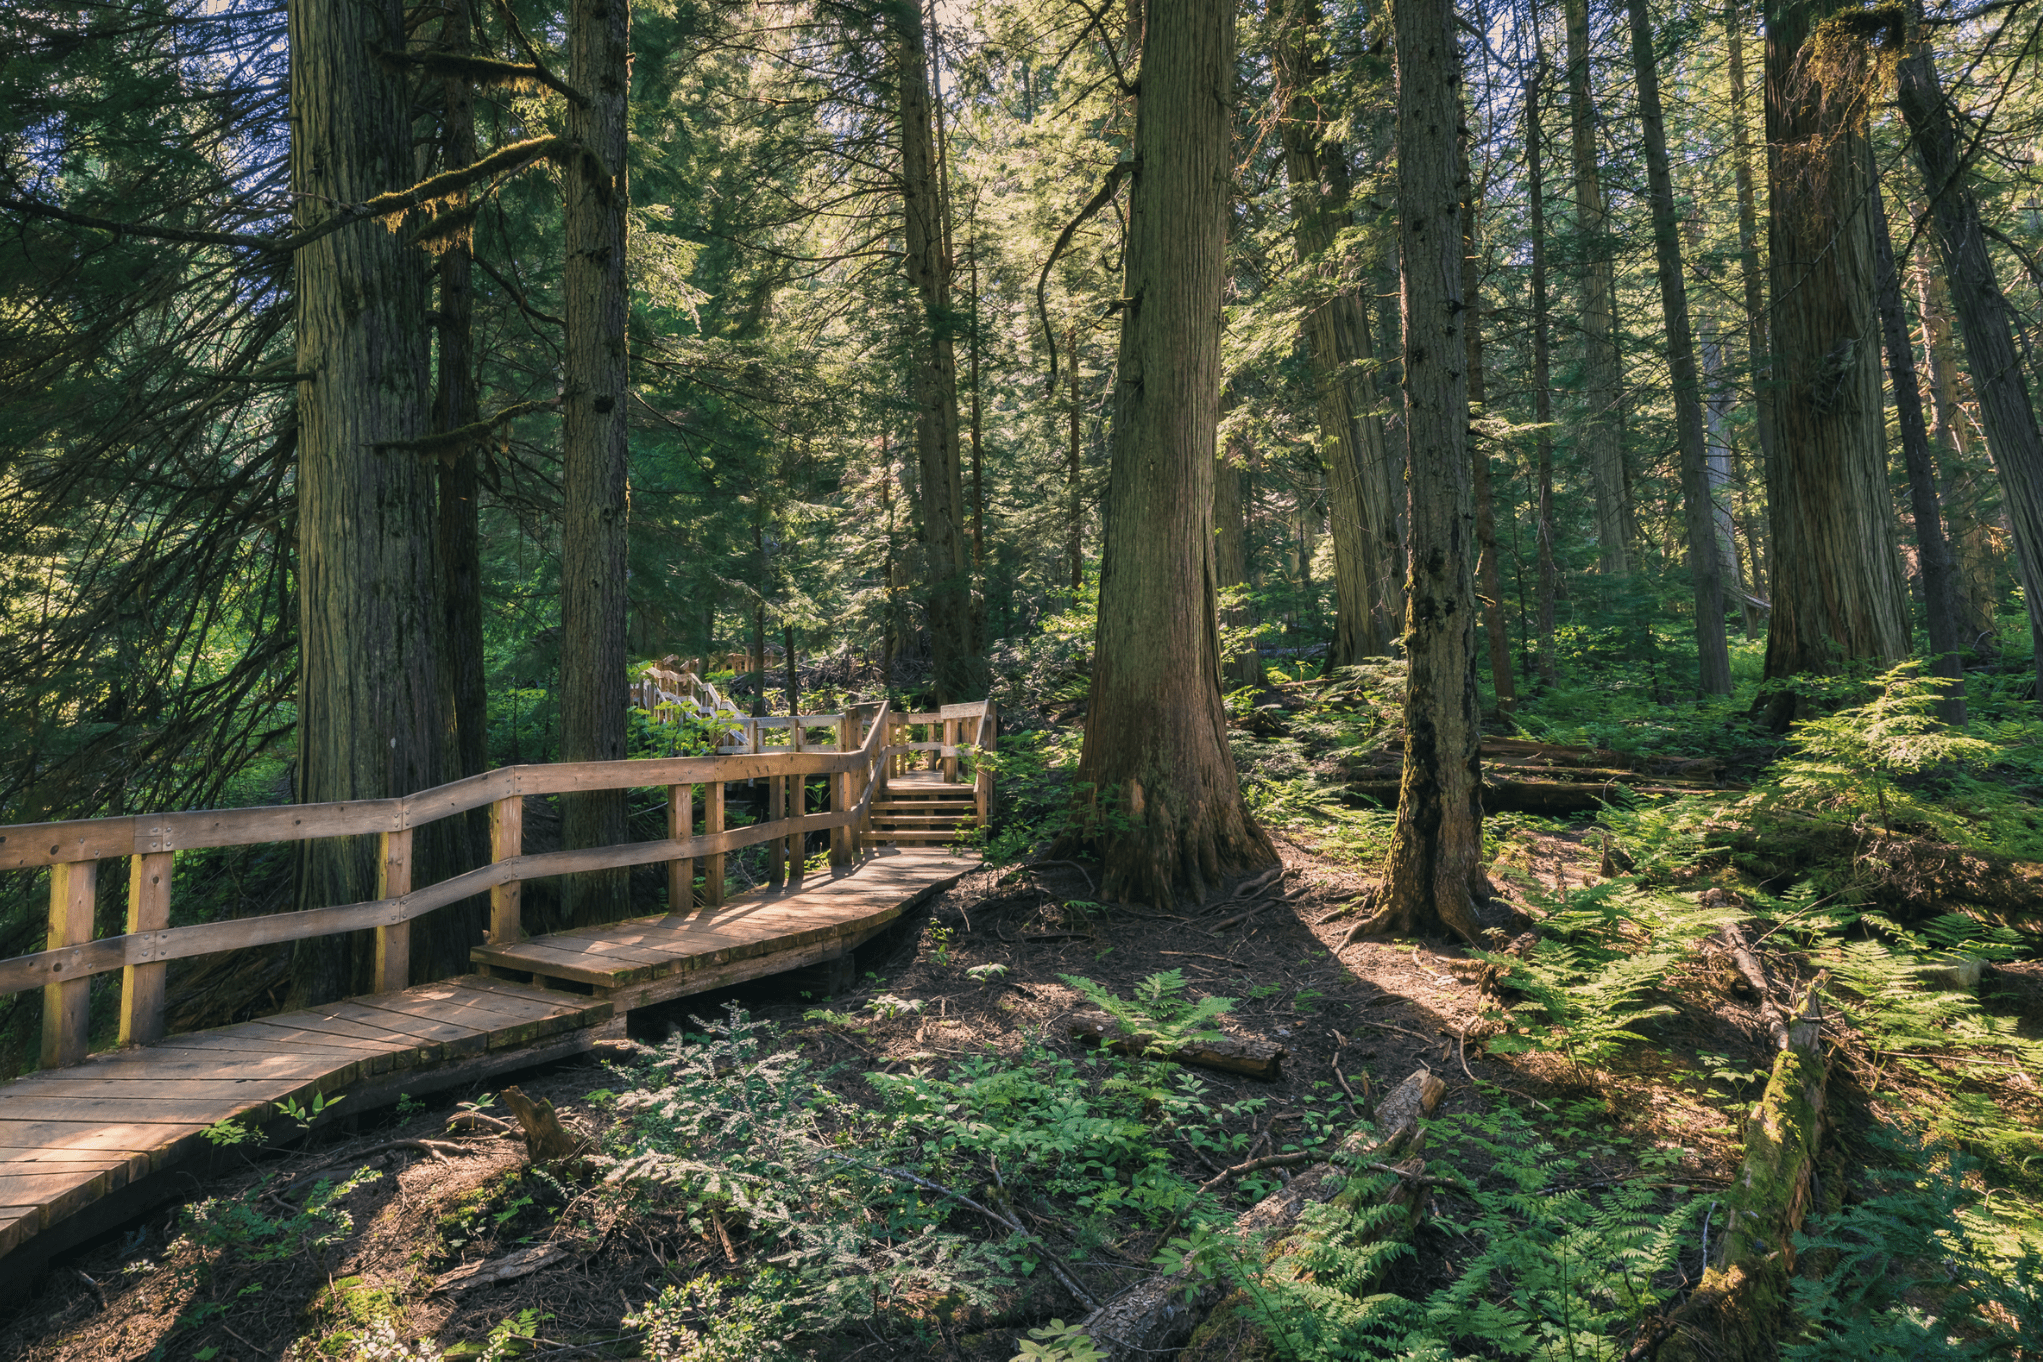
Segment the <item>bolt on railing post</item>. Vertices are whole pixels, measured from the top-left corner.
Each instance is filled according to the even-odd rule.
[[[669,861],[669,915],[685,915],[693,910],[694,858],[682,857]],[[693,784],[668,786],[668,834],[671,841],[691,838],[693,831]]]
[[[493,802],[490,817],[492,862],[501,862],[522,855],[523,795],[513,795]],[[525,939],[522,924],[522,884],[514,880],[491,888],[490,894],[491,909],[489,939],[492,945],[508,945]]]
[[[376,927],[374,939],[374,965],[375,993],[399,992],[409,986],[409,964],[410,924],[405,921]],[[411,866],[412,832],[409,828],[381,833],[379,838],[378,883],[378,899],[398,898],[411,891]]]
[[[164,1033],[164,997],[166,962],[123,966],[119,1043],[123,1045],[145,1044],[161,1039]],[[131,858],[126,930],[130,934],[158,932],[168,927],[174,853],[168,852],[138,854]]]
[[[78,1064],[86,1058],[89,1042],[89,976],[82,976],[43,986],[43,1020],[40,1063],[44,1069]],[[92,940],[96,899],[96,860],[58,863],[51,865],[47,949],[87,945]]]

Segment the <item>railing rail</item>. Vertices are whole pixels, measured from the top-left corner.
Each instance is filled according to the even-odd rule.
[[[170,960],[367,929],[376,930],[376,989],[395,992],[408,984],[410,920],[485,892],[490,896],[490,942],[523,940],[521,883],[532,878],[668,862],[670,914],[694,910],[695,861],[704,859],[704,906],[724,901],[724,856],[747,846],[770,843],[769,878],[800,875],[806,834],[828,829],[832,863],[843,867],[858,858],[889,763],[908,750],[940,749],[954,767],[957,735],[950,711],[978,715],[975,736],[991,744],[992,705],[984,702],[906,719],[945,723],[946,744],[890,745],[900,721],[879,701],[837,714],[750,721],[746,750],[725,755],[507,767],[398,798],[0,826],[0,870],[51,869],[49,931],[47,949],[0,961],[0,996],[39,987],[45,992],[42,1065],[51,1068],[78,1062],[86,1056],[90,978],[116,969],[123,970],[120,1041],[143,1044],[164,1034],[164,970]],[[173,859],[180,851],[373,834],[379,838],[379,898],[365,902],[178,927],[168,926]],[[530,796],[667,786],[668,838],[532,855],[522,851],[523,800]],[[490,809],[492,863],[423,888],[411,888],[411,840],[415,828],[479,808]],[[126,931],[92,940],[98,860],[132,858]],[[740,830],[724,826],[724,789],[729,782],[765,779],[769,782],[768,819]],[[815,775],[830,777],[830,810],[806,813],[801,792]],[[806,730],[835,728],[831,747],[807,748]],[[791,728],[784,747],[763,746],[762,728]],[[702,786],[704,832],[694,834],[696,786]],[[981,773],[979,805],[983,824],[988,777]]]

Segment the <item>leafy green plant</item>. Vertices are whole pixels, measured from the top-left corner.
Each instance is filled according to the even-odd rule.
[[[1673,1010],[1650,996],[1669,973],[1691,954],[1695,943],[1741,913],[1735,906],[1707,906],[1695,897],[1643,889],[1632,879],[1616,878],[1540,900],[1548,911],[1537,943],[1525,957],[1477,952],[1478,956],[1501,969],[1509,985],[1527,994],[1545,1026],[1530,1026],[1522,1015],[1514,1016],[1514,1029],[1490,1038],[1489,1048],[1503,1054],[1539,1048],[1561,1052],[1580,1067],[1603,1064],[1628,1045],[1647,1040],[1636,1028]]]
[[[1022,1341],[1011,1362],[1103,1362],[1107,1356],[1080,1326],[1053,1318],[1048,1325],[1030,1329],[1027,1340]]]
[[[1198,1042],[1220,1038],[1220,1031],[1210,1024],[1232,1007],[1235,999],[1209,996],[1195,1001],[1185,996],[1186,980],[1182,970],[1175,969],[1150,975],[1138,984],[1133,998],[1125,1000],[1088,978],[1070,975],[1060,976],[1065,983],[1116,1020],[1130,1037],[1140,1037],[1145,1054],[1161,1056]]]

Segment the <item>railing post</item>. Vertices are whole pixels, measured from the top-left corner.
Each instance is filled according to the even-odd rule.
[[[123,966],[119,1043],[123,1045],[146,1044],[162,1038],[164,1031],[164,998],[166,962]],[[169,852],[139,854],[131,858],[126,930],[130,934],[163,931],[168,925],[174,855]]]
[[[983,755],[975,761],[975,800],[978,825],[983,830],[989,827],[992,796],[993,771],[984,763],[983,754],[991,753],[995,749],[997,734],[997,709],[990,697],[986,702],[985,713],[980,725],[979,752]]]
[[[669,861],[669,915],[685,915],[693,910],[694,858],[684,857]],[[693,822],[693,784],[669,785],[668,792],[668,834],[670,839],[679,840],[692,836]]]
[[[856,829],[851,823],[845,823],[832,827],[830,835],[831,864],[834,868],[843,869],[851,865],[856,855]],[[844,815],[852,808],[854,797],[854,772],[848,770],[835,773],[832,783],[831,809],[834,814]],[[856,711],[848,707],[839,717],[836,744],[839,754],[848,754],[856,750],[858,723]]]
[[[89,975],[43,986],[43,1025],[40,1062],[44,1069],[78,1064],[87,1056],[89,1041]],[[96,860],[53,864],[51,868],[47,949],[87,945],[92,940],[96,899]]]
[[[376,927],[374,976],[376,993],[397,993],[409,986],[409,921]],[[377,897],[383,899],[401,897],[411,891],[411,862],[412,832],[409,828],[381,833],[379,839],[378,882]]]
[[[717,852],[705,857],[704,903],[710,907],[722,906],[724,899],[725,853]],[[724,783],[719,781],[705,784],[704,827],[705,835],[721,834],[725,829]]]
[[[806,815],[806,776],[796,770],[787,777],[787,815],[797,820]],[[806,834],[798,829],[789,833],[787,840],[789,860],[789,880],[798,882],[805,876]],[[799,713],[791,714],[791,751],[798,754],[806,749]]]
[[[492,862],[500,862],[520,856],[522,848],[523,795],[513,795],[493,802],[490,817]],[[489,938],[490,944],[505,945],[523,940],[522,917],[522,884],[514,880],[491,888],[490,894],[491,908]]]
[[[946,717],[940,721],[940,741],[943,747],[953,749],[957,746],[962,726],[961,721]],[[956,783],[959,766],[957,755],[945,755],[940,751],[942,778],[945,783]]]

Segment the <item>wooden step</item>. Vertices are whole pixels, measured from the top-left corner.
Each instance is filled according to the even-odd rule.
[[[880,829],[869,834],[866,840],[874,842],[888,842],[949,843],[958,839],[960,833],[956,830],[913,830],[909,829],[893,830]]]
[[[953,810],[976,811],[976,801],[964,800],[933,800],[897,800],[875,801],[872,806],[875,811],[898,810],[913,810],[919,812],[946,809]]]
[[[970,816],[947,815],[921,815],[880,813],[875,815],[875,821],[887,824],[922,825],[940,825],[953,827],[976,823]]]

